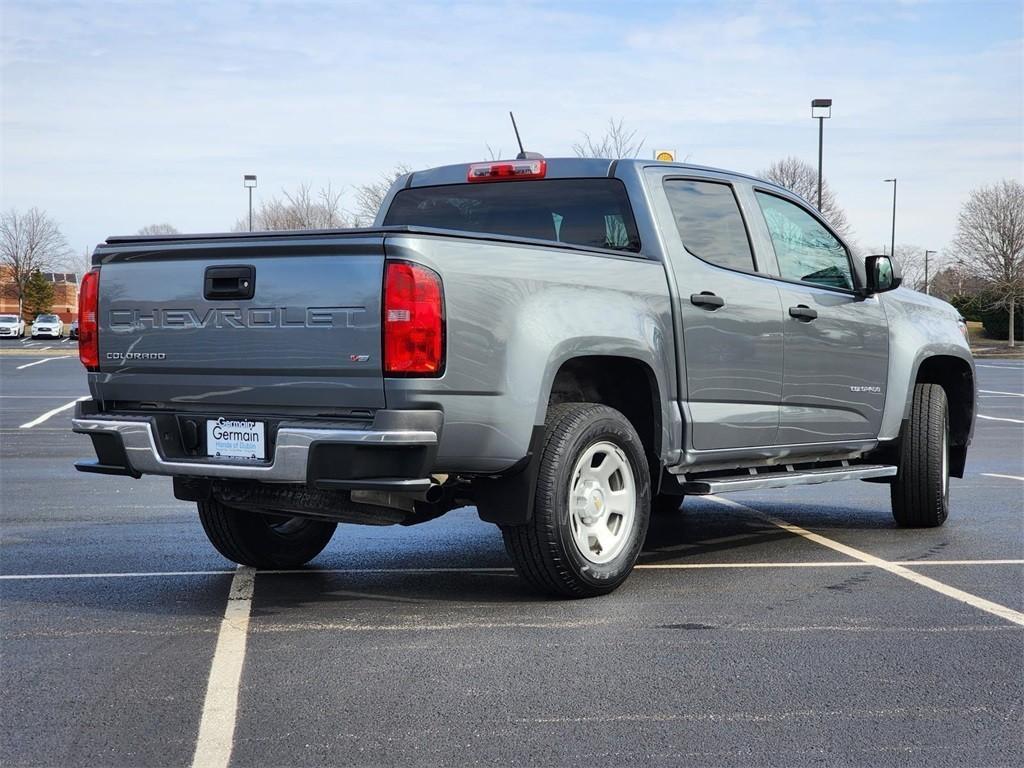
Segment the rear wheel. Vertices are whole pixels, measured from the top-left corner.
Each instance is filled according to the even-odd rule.
[[[527,524],[502,528],[506,548],[520,576],[541,591],[557,596],[586,597],[606,594],[617,588],[629,575],[637,559],[647,531],[650,511],[650,480],[643,446],[632,425],[620,412],[603,405],[584,403],[553,405],[548,412],[532,518]]]
[[[937,527],[944,523],[948,515],[949,493],[949,424],[947,400],[944,389],[938,384],[916,384],[914,392],[910,418],[905,425],[901,441],[901,452],[897,476],[891,487],[892,514],[897,523],[904,527]]]
[[[336,528],[336,523],[297,517],[277,516],[236,509],[212,499],[197,503],[201,523],[210,541],[221,554],[234,562],[259,568],[294,568],[309,562],[326,547]]]

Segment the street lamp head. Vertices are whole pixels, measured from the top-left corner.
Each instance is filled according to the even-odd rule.
[[[831,99],[813,99],[811,103],[812,113],[811,118],[824,119],[830,118],[832,101]]]
[[[890,179],[885,179],[884,182],[887,183],[894,183],[897,181],[896,178],[892,178]]]
[[[248,188],[255,188],[257,185],[257,179],[256,175],[252,174],[245,174],[243,177],[243,187]]]

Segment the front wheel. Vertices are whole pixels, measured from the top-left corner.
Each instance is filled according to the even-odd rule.
[[[217,550],[229,560],[252,567],[285,569],[296,568],[310,561],[326,547],[336,528],[336,523],[299,517],[277,516],[242,510],[227,506],[213,499],[197,503],[201,523],[210,541]]]
[[[631,423],[619,412],[607,406],[587,403],[570,403],[549,407],[541,456],[532,518],[527,524],[502,527],[505,545],[519,575],[538,590],[557,596],[580,598],[610,593],[628,577],[639,555],[648,527],[650,511],[650,480],[644,448]]]
[[[892,513],[897,523],[904,527],[939,527],[947,520],[949,504],[949,423],[947,399],[943,388],[936,384],[917,384],[914,390],[911,414],[901,438],[901,451],[897,476],[891,486]]]

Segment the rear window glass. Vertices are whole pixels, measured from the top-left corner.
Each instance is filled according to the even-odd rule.
[[[406,225],[532,238],[608,249],[639,252],[640,242],[624,185],[617,179],[592,178],[478,183],[403,189],[397,194],[384,220],[384,225]]]

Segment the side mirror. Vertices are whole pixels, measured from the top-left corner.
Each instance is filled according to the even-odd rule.
[[[867,257],[865,261],[867,278],[867,284],[862,291],[864,297],[896,289],[902,283],[902,277],[889,256],[883,255],[873,255]]]

